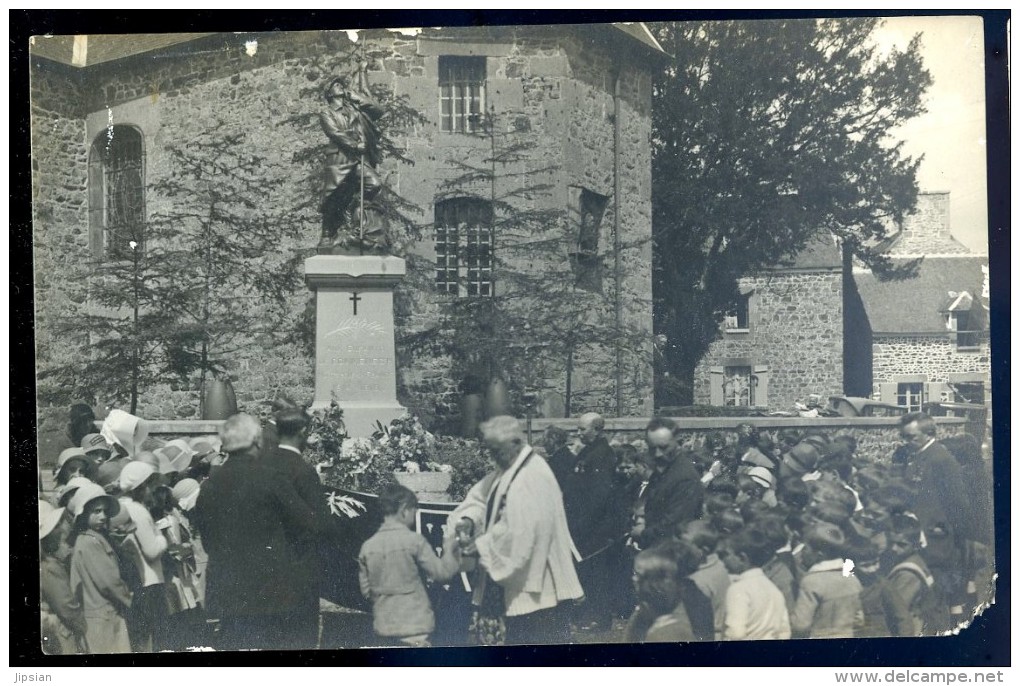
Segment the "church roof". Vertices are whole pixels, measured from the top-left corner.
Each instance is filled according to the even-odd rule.
[[[29,54],[76,67],[85,67],[159,50],[186,43],[215,34],[209,33],[138,33],[126,34],[48,35],[30,37]],[[638,42],[646,51],[650,51],[660,58],[668,58],[668,56],[643,22],[620,22],[594,25],[609,27],[617,33]]]
[[[647,47],[664,55],[668,55],[665,51],[644,22],[617,22],[610,25],[642,43]]]
[[[945,312],[964,309],[968,299],[972,307],[979,306],[984,278],[982,267],[987,265],[987,256],[941,256],[924,258],[916,278],[894,281],[881,281],[869,270],[855,271],[853,275],[873,332],[877,334],[946,334]],[[902,263],[907,260],[894,260],[894,263]]]
[[[65,35],[53,36],[33,36],[30,40],[30,54],[65,64],[80,67],[90,66],[148,52],[160,50],[176,45],[193,41],[213,34],[207,33],[175,33],[173,34],[96,34],[84,36]]]

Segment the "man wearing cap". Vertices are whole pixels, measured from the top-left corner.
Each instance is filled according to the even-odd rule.
[[[702,510],[704,491],[699,475],[690,457],[683,453],[675,434],[676,426],[672,420],[657,417],[652,419],[646,427],[646,440],[654,469],[644,496],[645,526],[639,538],[643,549],[655,543],[669,538],[680,524],[698,518]]]
[[[297,567],[292,541],[322,535],[320,520],[300,497],[291,483],[258,459],[261,448],[261,428],[257,420],[245,413],[228,418],[221,429],[222,449],[230,455],[228,461],[203,484],[195,507],[193,519],[209,558],[207,594],[210,615],[220,619],[219,648],[229,650],[254,649],[283,649],[303,647],[303,637],[294,635],[295,618],[304,615],[308,589],[296,587],[302,573]]]
[[[273,424],[277,447],[266,459],[268,466],[291,484],[300,498],[319,521],[319,529],[328,533],[332,528],[333,520],[326,503],[326,496],[317,472],[302,456],[307,441],[309,422],[308,415],[297,406],[283,408],[275,414]],[[320,588],[323,565],[319,552],[319,541],[306,530],[291,540],[297,573],[293,581],[296,590],[305,593],[304,610],[295,611],[294,626],[294,638],[300,641],[300,647],[308,649],[316,647],[318,629]],[[267,433],[264,427],[263,436]]]
[[[614,477],[616,456],[604,434],[605,421],[602,416],[594,412],[583,414],[578,421],[578,436],[583,447],[576,457],[572,470],[564,476],[562,483],[564,507],[571,536],[582,558],[577,567],[577,573],[585,592],[586,599],[578,614],[578,624],[592,627],[599,626],[606,627],[611,623],[610,572],[613,555],[618,552],[610,549],[618,539],[622,544],[624,529],[616,530],[618,524],[627,520],[620,516],[619,509],[626,506],[619,494],[614,494]]]
[[[781,479],[787,479],[793,477],[799,478],[804,481],[814,481],[821,477],[815,469],[820,458],[817,448],[811,443],[804,441],[795,445],[783,455],[779,468],[779,475]]]

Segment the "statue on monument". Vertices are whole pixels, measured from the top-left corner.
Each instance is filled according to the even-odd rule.
[[[321,126],[335,149],[328,157],[324,176],[326,191],[322,207],[322,234],[318,247],[320,253],[360,254],[386,254],[390,249],[389,225],[379,198],[383,186],[376,170],[381,160],[379,120],[385,111],[369,91],[366,81],[366,62],[359,65],[355,84],[347,77],[336,77],[325,87],[324,94],[326,105],[319,117]]]

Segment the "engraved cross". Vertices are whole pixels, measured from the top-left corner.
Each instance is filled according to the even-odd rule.
[[[352,296],[348,299],[353,302],[353,313],[356,317],[357,313],[357,304],[362,298],[359,297],[357,292],[353,292]]]

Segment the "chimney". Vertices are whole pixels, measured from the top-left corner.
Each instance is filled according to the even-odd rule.
[[[916,212],[904,218],[903,225],[904,237],[914,241],[922,242],[926,241],[941,242],[951,238],[949,220],[949,192],[924,192],[918,194]]]

